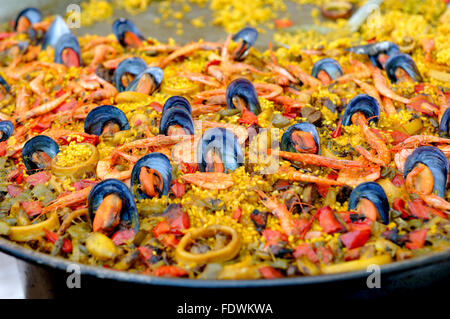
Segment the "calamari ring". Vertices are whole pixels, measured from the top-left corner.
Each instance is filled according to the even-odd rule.
[[[57,159],[57,155],[52,159],[51,168],[52,173],[56,176],[63,177],[70,177],[74,180],[82,178],[85,173],[95,172],[98,160],[99,160],[99,153],[97,149],[93,144],[87,143],[82,143],[80,144],[88,145],[91,150],[91,155],[87,161],[77,164],[77,165],[65,167],[58,164]]]

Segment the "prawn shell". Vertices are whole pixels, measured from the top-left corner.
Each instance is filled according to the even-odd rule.
[[[216,154],[220,156],[221,160],[224,165],[225,173],[232,172],[244,163],[244,158],[241,147],[235,135],[231,131],[224,128],[217,127],[206,130],[202,136],[198,144],[197,157],[199,170],[205,173],[207,165],[206,160],[206,155],[211,149],[215,149]]]
[[[120,93],[128,89],[122,84],[121,78],[125,73],[129,73],[135,77],[148,68],[147,63],[143,59],[136,57],[132,57],[124,60],[119,64],[115,72],[114,77],[115,86]]]
[[[86,133],[95,135],[99,136],[101,135],[105,125],[109,122],[112,121],[116,123],[120,126],[120,130],[126,130],[130,129],[130,127],[126,115],[119,109],[111,105],[103,105],[95,108],[89,112],[85,120],[84,129]]]
[[[313,67],[312,72],[312,77],[313,75],[316,79],[317,77],[319,72],[322,71],[326,72],[333,80],[335,80],[339,77],[343,75],[343,71],[342,68],[337,61],[331,58],[325,58],[316,62]]]
[[[154,84],[154,91],[159,88],[163,79],[163,71],[161,68],[157,67],[152,67],[144,70],[135,77],[129,84],[126,89],[126,91],[134,91],[143,75],[148,74],[150,75],[153,80]]]
[[[139,30],[136,26],[131,20],[123,18],[122,18],[115,20],[112,27],[113,31],[114,34],[119,42],[122,46],[122,47],[126,48],[126,44],[124,40],[124,36],[126,32],[131,32],[137,36],[142,40],[146,40],[145,39]]]
[[[439,135],[442,137],[448,137],[449,135],[449,131],[450,113],[450,108],[447,108],[441,118],[440,124],[439,127]]]
[[[421,146],[416,149],[407,157],[404,168],[404,179],[406,180],[407,176],[414,168],[416,164],[421,163],[427,166],[431,172],[433,176],[434,180],[433,191],[440,197],[444,198],[445,194],[448,176],[449,168],[449,164],[447,159],[444,153],[439,149],[435,147],[431,146]]]
[[[62,17],[58,15],[57,15],[47,31],[44,36],[43,41],[42,49],[46,49],[48,45],[49,46],[55,47],[56,43],[58,42],[59,38],[65,34],[71,33],[69,28]]]
[[[19,20],[23,17],[24,17],[28,20],[31,25],[39,22],[42,21],[42,15],[40,11],[36,8],[30,7],[31,8],[26,8],[21,11],[20,12],[17,17],[15,21],[14,31],[18,30],[17,29]]]
[[[92,224],[94,220],[96,212],[102,201],[105,196],[112,194],[119,196],[122,200],[122,209],[120,213],[120,221],[129,221],[133,230],[137,233],[139,230],[139,226],[140,222],[138,213],[134,198],[128,187],[121,181],[116,179],[107,179],[100,182],[93,187],[90,192],[87,200],[89,217]]]
[[[380,107],[378,101],[374,98],[366,94],[359,94],[350,101],[345,109],[342,119],[342,125],[346,126],[352,124],[351,118],[354,114],[358,112],[362,112],[369,121],[370,122],[375,121],[373,122],[377,123],[380,115]]]
[[[242,40],[243,41],[242,46],[247,45],[247,48],[239,55],[235,57],[235,60],[240,61],[242,61],[248,54],[250,49],[254,44],[256,41],[258,37],[258,33],[256,29],[251,27],[247,27],[242,29],[235,34],[232,39],[236,42],[240,40]]]
[[[0,85],[4,87],[4,88],[9,94],[10,90],[10,86],[2,76],[0,74]]]
[[[306,122],[298,123],[291,126],[286,130],[282,136],[280,146],[281,151],[293,152],[298,153],[293,144],[292,138],[292,134],[296,131],[301,131],[309,133],[312,135],[317,147],[317,154],[321,154],[320,136],[319,135],[316,126],[310,123]]]
[[[79,63],[79,65],[82,65],[81,60],[81,51],[80,46],[78,40],[73,34],[69,33],[62,35],[57,42],[55,46],[54,61],[55,63],[64,64],[62,57],[63,51],[66,49],[70,49],[74,50],[77,54]]]
[[[402,68],[409,76],[417,82],[422,82],[422,77],[418,69],[416,64],[412,58],[407,54],[403,53],[399,53],[394,55],[390,56],[386,62],[385,67],[386,72],[392,84],[393,83],[397,83],[398,79],[395,72],[398,68]]]
[[[43,135],[37,135],[26,142],[22,150],[22,158],[26,168],[28,174],[32,174],[36,173],[40,170],[38,166],[32,161],[32,157],[34,153],[40,151],[46,153],[49,157],[53,159],[59,151],[59,147],[57,143],[51,138],[47,136]]]
[[[159,134],[167,135],[170,126],[174,125],[178,125],[180,126],[191,135],[195,134],[193,119],[192,121],[192,116],[186,109],[182,107],[175,106],[170,108],[163,112],[161,117],[159,130]]]
[[[161,153],[155,152],[146,155],[139,159],[135,164],[132,170],[131,177],[131,186],[135,197],[139,200],[152,197],[150,197],[139,188],[140,182],[139,175],[142,167],[146,167],[158,171],[163,179],[164,185],[162,191],[162,195],[168,195],[172,178],[172,168],[169,160],[166,155]]]
[[[0,142],[2,142],[8,140],[12,135],[14,131],[14,126],[12,122],[10,121],[5,120],[0,122],[0,130],[3,134],[1,138],[0,137]]]
[[[261,113],[261,108],[259,102],[257,93],[255,88],[253,84],[248,80],[243,78],[239,78],[234,80],[227,86],[226,93],[226,100],[228,108],[231,109],[235,108],[233,101],[234,96],[240,97],[245,102],[246,106],[250,111],[256,115]]]
[[[357,206],[360,199],[364,198],[368,200],[374,204],[384,224],[389,224],[389,213],[390,209],[388,199],[385,192],[381,186],[375,182],[366,182],[360,184],[356,187],[352,191],[349,198],[348,205],[349,210],[356,210]]]
[[[346,51],[364,55],[368,55],[370,60],[373,65],[383,70],[383,65],[379,62],[378,58],[380,54],[387,54],[389,57],[396,53],[400,52],[399,47],[395,43],[388,41],[379,42],[370,44],[351,47],[346,49]]]
[[[169,109],[173,107],[180,107],[184,108],[187,112],[191,114],[192,113],[192,109],[190,104],[188,100],[185,98],[181,96],[173,96],[166,100],[166,101],[163,107],[162,113],[164,113]]]

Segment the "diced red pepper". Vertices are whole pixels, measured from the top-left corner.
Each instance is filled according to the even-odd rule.
[[[25,190],[22,187],[15,185],[10,184],[12,185],[7,185],[7,191],[9,195],[13,198],[17,197],[20,194]]]
[[[172,184],[171,189],[174,194],[177,198],[180,198],[184,196],[186,189],[185,184],[177,182],[176,182]]]
[[[367,219],[363,220],[365,221],[360,221],[349,223],[347,224],[349,232],[350,231],[354,231],[367,230],[371,231],[371,226],[373,222],[371,220]]]
[[[344,230],[344,228],[336,219],[331,208],[329,206],[325,206],[318,210],[318,217],[320,226],[329,234]]]
[[[286,18],[282,19],[275,19],[274,22],[277,28],[287,28],[292,26],[293,24],[293,23],[290,19]]]
[[[213,65],[217,65],[221,64],[221,60],[213,60],[209,62],[208,62],[205,68],[205,73],[209,73],[208,72],[209,67]]]
[[[160,222],[153,228],[152,233],[153,233],[155,237],[159,237],[162,234],[168,233],[170,230],[170,224],[165,220],[164,220]]]
[[[90,180],[83,179],[83,180],[78,181],[73,184],[73,188],[74,187],[76,191],[83,189],[87,187],[96,185],[99,182]]]
[[[282,113],[283,116],[290,119],[296,119],[294,118],[298,117],[299,113],[295,112],[289,112],[291,113],[284,112],[286,113]]]
[[[11,171],[7,176],[7,181],[12,182],[19,184],[21,184],[23,181],[24,179],[23,170],[24,169],[19,167]]]
[[[141,246],[137,248],[143,260],[146,262],[153,256],[153,250],[147,246]]]
[[[360,230],[355,230],[347,233],[340,236],[340,239],[345,246],[349,249],[351,249],[363,246],[368,240],[371,232],[370,229],[364,229]]]
[[[325,197],[327,196],[328,191],[330,187],[329,185],[325,185],[323,184],[321,185],[317,184],[316,186],[317,190],[320,195],[320,196]]]
[[[63,252],[67,253],[71,253],[73,248],[71,239],[65,238],[63,240],[62,248],[60,248],[64,251]]]
[[[351,213],[352,214],[354,213],[347,211],[343,211],[345,212],[338,212],[339,215],[345,223],[351,223],[352,221],[350,217]]]
[[[306,244],[301,244],[295,248],[295,250],[293,254],[295,258],[299,258],[302,256],[307,256],[312,262],[316,263],[320,260],[319,259],[311,244],[304,243]]]
[[[33,217],[39,215],[42,211],[42,206],[40,202],[38,201],[23,201],[25,202],[21,202],[21,204],[24,210],[29,217]]]
[[[359,258],[361,249],[359,246],[358,248],[356,248],[348,250],[344,257],[344,260],[347,261],[355,260]]]
[[[405,202],[404,200],[400,198],[395,198],[397,199],[394,199],[392,207],[393,207],[393,209],[399,212],[401,212],[401,217],[404,219],[408,218],[410,215],[410,213],[406,210],[405,206]]]
[[[174,248],[178,245],[179,241],[179,239],[173,234],[163,234],[159,236],[158,239],[165,247],[169,247]]]
[[[61,89],[56,92],[55,95],[56,98],[61,96],[65,93],[64,89],[61,88]]]
[[[258,122],[258,118],[255,114],[248,110],[249,109],[244,108],[244,110],[242,114],[242,117],[237,121],[241,124],[247,124],[251,125],[259,123]]]
[[[50,179],[51,175],[49,172],[45,171],[42,171],[25,177],[25,181],[30,185],[34,186],[38,184],[44,184]]]
[[[414,89],[416,93],[418,93],[423,92],[425,88],[425,84],[421,83],[423,84],[418,84],[414,86]]]
[[[155,276],[176,277],[182,277],[187,275],[188,273],[183,269],[177,266],[167,265],[163,265],[165,266],[161,266],[154,271],[153,274]]]
[[[45,235],[47,239],[48,240],[53,243],[54,243],[59,239],[59,235],[54,232],[50,231],[51,230],[44,229]]]
[[[167,220],[170,226],[170,231],[175,234],[183,234],[179,231],[188,229],[190,226],[190,222],[189,215],[184,211],[179,210],[179,213],[173,216],[169,216]]]
[[[111,238],[111,239],[117,247],[118,246],[128,242],[129,241],[134,238],[135,234],[134,230],[132,229],[125,229],[123,230],[122,230],[115,232]]]
[[[408,202],[408,206],[412,214],[416,217],[420,219],[428,220],[430,217],[430,213],[441,217],[446,219],[447,215],[444,213],[434,208],[427,206],[423,200],[418,198],[417,198],[412,201]]]
[[[331,262],[333,258],[333,252],[330,247],[319,247],[317,250],[319,254],[320,258],[324,264],[327,264]]]
[[[16,32],[0,32],[0,41],[13,36],[17,34]],[[15,22],[13,21],[12,21],[13,23]],[[14,26],[13,24],[12,26]]]
[[[5,156],[7,152],[7,141],[2,141],[4,142],[0,142],[0,157],[3,156]]]
[[[150,103],[150,107],[151,107],[158,112],[162,112],[163,108],[163,105],[161,103],[154,101]]]
[[[330,135],[333,139],[334,138],[341,136],[342,132],[342,122],[341,118],[338,122],[338,124],[336,128]]]
[[[262,233],[265,239],[265,246],[268,247],[269,247],[273,245],[277,245],[280,241],[284,241],[287,242],[288,240],[288,236],[285,234],[275,230],[266,229],[262,231]]]
[[[402,187],[400,186],[404,185],[405,181],[402,175],[400,174],[396,174],[392,180],[392,183],[397,187]]]
[[[196,163],[187,163],[181,162],[182,172],[185,174],[195,173],[198,169],[198,164]]]
[[[237,207],[235,211],[233,213],[232,218],[238,222],[239,222],[242,215],[242,209],[239,207]]]
[[[270,266],[263,266],[258,269],[262,276],[266,279],[282,278],[284,277],[282,273],[278,270]]]
[[[409,249],[418,249],[423,247],[425,242],[427,233],[427,229],[423,229],[419,230],[416,230],[409,233],[408,240],[409,242],[404,246]]]

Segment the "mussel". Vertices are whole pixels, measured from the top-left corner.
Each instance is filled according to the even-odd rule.
[[[244,78],[239,78],[234,80],[227,86],[226,93],[226,100],[228,108],[231,109],[236,108],[242,111],[245,109],[247,109],[256,115],[261,112],[261,108],[259,102],[257,93],[255,88],[252,83],[248,80]]]
[[[404,168],[404,176],[405,180],[408,180],[408,175],[414,171],[414,174],[415,182],[414,182],[417,192],[425,194],[429,194],[434,191],[438,196],[443,197],[445,196],[447,182],[449,170],[449,163],[444,153],[438,148],[431,146],[421,146],[416,149],[407,157]]]
[[[192,119],[191,108],[188,100],[183,97],[179,96],[173,96],[168,99],[164,105],[160,122],[159,133],[164,135],[187,134],[194,135],[194,124]]]
[[[439,135],[443,137],[449,137],[450,135],[449,129],[450,115],[450,108],[447,108],[441,118],[439,128]]]
[[[124,60],[119,64],[116,70],[114,75],[114,79],[115,85],[118,91],[121,92],[125,91],[130,84],[134,79],[137,76],[143,72],[143,71],[148,69],[147,63],[143,59],[136,57],[132,57]]]
[[[80,46],[78,40],[74,35],[70,33],[66,33],[61,36],[55,45],[54,60],[55,63],[63,64],[69,67],[77,67],[81,66],[81,51]]]
[[[41,170],[46,169],[50,169],[51,167],[52,158],[56,156],[59,151],[59,147],[57,143],[51,138],[47,136],[43,135],[37,135],[26,142],[22,150],[22,158],[26,168],[28,174],[33,174]]]
[[[204,132],[198,144],[198,149],[197,153],[199,170],[203,172],[220,172],[225,173],[232,172],[244,163],[244,159],[241,147],[235,135],[229,130],[222,128],[211,128]]]
[[[47,31],[44,36],[43,40],[42,49],[46,49],[47,45],[48,46],[56,47],[55,46],[61,36],[65,34],[71,33],[69,28],[62,17],[58,15],[57,15]]]
[[[256,29],[251,27],[246,27],[241,30],[234,35],[232,39],[236,42],[241,41],[240,45],[233,54],[233,58],[237,61],[241,61],[245,59],[245,58],[248,54],[250,49],[254,44],[256,41],[258,37],[258,33]]]
[[[158,89],[161,84],[163,77],[163,70],[158,67],[152,67],[144,70],[135,77],[129,84],[126,88],[126,91],[132,91],[150,95],[156,90]]]
[[[97,107],[89,112],[85,120],[84,129],[86,133],[95,135],[99,136],[102,135],[111,136],[115,133],[122,130],[126,130],[130,129],[130,127],[126,115],[119,109],[111,105],[104,105]]]
[[[2,142],[8,140],[14,132],[14,126],[12,122],[6,120],[0,122],[0,142]]]
[[[133,22],[127,19],[121,18],[113,22],[113,32],[121,45],[125,48],[136,48],[140,46],[145,39],[136,26]]]
[[[155,197],[155,196],[159,197],[168,194],[170,187],[172,176],[172,168],[169,160],[165,154],[155,152],[146,155],[138,160],[133,167],[131,175],[131,182],[133,193],[138,200]]]
[[[0,75],[0,86],[1,86],[0,90],[0,94],[2,93],[1,90],[2,87],[6,92],[7,93],[11,92],[10,91],[10,87],[9,85],[4,78]],[[0,97],[2,96],[1,94]]]
[[[332,80],[335,80],[344,74],[342,68],[339,63],[335,60],[331,58],[325,58],[316,62],[313,67],[312,72],[312,76],[319,78],[320,76],[319,72],[320,73],[321,71],[326,73]]]
[[[320,143],[320,138],[316,127],[312,124],[307,122],[297,123],[291,126],[286,130],[282,136],[280,148],[282,151],[307,153],[320,154],[321,150]]]
[[[346,126],[352,124],[352,116],[356,113],[360,112],[363,113],[369,122],[378,122],[380,114],[380,107],[378,101],[374,98],[366,94],[359,94],[350,101],[345,109],[344,114],[342,118],[342,125]]]
[[[371,219],[376,220],[378,214],[380,216],[384,224],[389,224],[389,211],[390,209],[388,200],[386,195],[382,187],[378,184],[374,182],[366,182],[360,184],[356,187],[352,191],[349,198],[348,205],[349,210],[355,210],[363,214],[367,217]]]
[[[372,43],[370,44],[357,46],[346,49],[347,51],[352,52],[359,54],[368,55],[370,60],[373,65],[383,70],[387,58],[395,54],[399,53],[399,47],[395,43],[388,41],[381,41],[383,42]]]
[[[42,20],[42,16],[41,11],[35,8],[24,8],[18,15],[15,21],[15,23],[14,30],[18,32],[26,32],[30,26],[41,21]]]
[[[135,202],[132,194],[126,185],[122,181],[115,179],[107,179],[100,182],[93,187],[90,192],[87,200],[88,206],[89,217],[95,232],[111,233],[120,223],[124,226],[127,226],[134,230],[136,234],[139,230],[139,217]]]
[[[385,67],[386,72],[389,78],[392,83],[396,83],[399,77],[397,72],[399,68],[406,72],[408,76],[412,79],[417,82],[422,82],[422,77],[413,59],[408,54],[400,53],[390,56],[386,62]]]

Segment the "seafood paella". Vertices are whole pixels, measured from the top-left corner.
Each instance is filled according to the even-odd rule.
[[[143,34],[131,19],[115,19],[110,36],[77,35],[61,16],[44,17],[38,9],[26,8],[0,32],[0,235],[27,248],[80,263],[153,276],[185,277],[192,279],[265,279],[326,274],[365,269],[372,264],[382,265],[450,249],[450,194],[447,188],[450,151],[450,47],[448,43],[450,12],[444,1],[435,0],[419,7],[418,1],[404,1],[412,7],[398,8],[389,0],[374,17],[343,33],[344,24],[355,18],[363,4],[356,1],[320,1],[320,9],[312,12],[326,21],[309,30],[292,30],[289,18],[275,21],[279,31],[270,43],[258,43],[259,27],[246,26],[214,42],[200,40],[189,43],[162,42]]]

